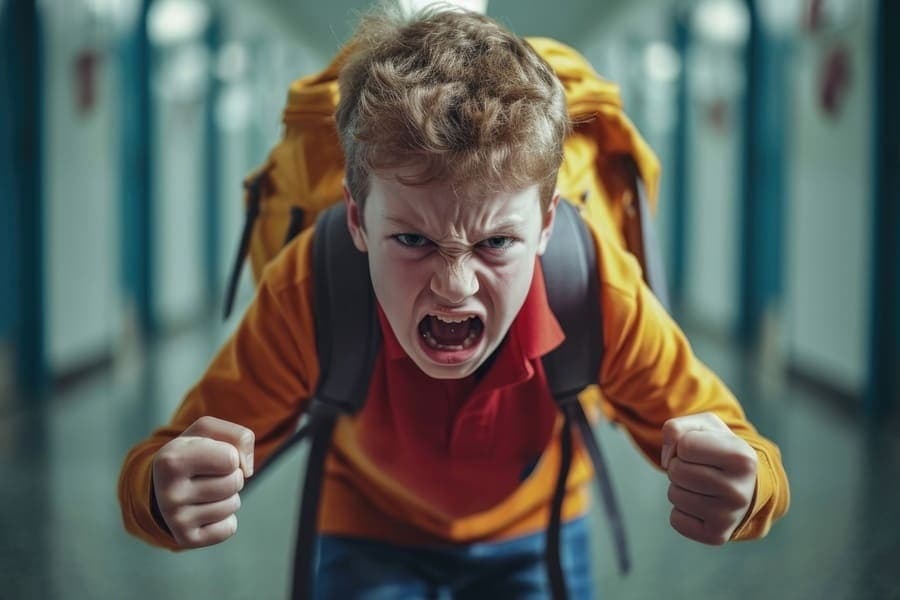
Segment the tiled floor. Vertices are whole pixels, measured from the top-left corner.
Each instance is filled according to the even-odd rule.
[[[0,418],[0,599],[261,599],[285,597],[300,466],[299,453],[269,473],[268,480],[244,498],[237,537],[218,547],[176,554],[151,548],[124,534],[114,491],[119,468],[126,450],[169,415],[186,387],[198,376],[219,340],[217,333],[197,332],[164,342],[143,358],[125,350],[114,372],[94,378],[35,409]],[[735,599],[884,600],[900,598],[900,438],[895,434],[832,411],[820,398],[789,386],[760,383],[731,350],[695,340],[698,353],[733,386],[757,427],[781,446],[792,487],[793,503],[789,515],[762,541],[710,548],[685,540],[669,528],[665,478],[645,463],[622,432],[603,426],[600,438],[611,458],[615,484],[622,499],[634,558],[633,574],[623,579],[616,573],[604,524],[596,514],[594,552],[599,599]]]

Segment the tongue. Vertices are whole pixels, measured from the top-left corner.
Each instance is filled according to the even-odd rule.
[[[461,323],[446,323],[434,317],[428,317],[428,325],[429,331],[437,343],[447,346],[452,346],[461,345],[471,331],[473,319],[469,319]]]

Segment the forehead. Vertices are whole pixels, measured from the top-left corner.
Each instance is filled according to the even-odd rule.
[[[474,196],[457,194],[452,185],[440,182],[423,185],[405,185],[392,176],[373,176],[366,208],[367,217],[381,218],[388,223],[399,221],[411,225],[435,230],[506,227],[525,227],[535,219],[540,220],[540,197],[538,185],[534,185],[519,191],[493,193],[487,192]]]

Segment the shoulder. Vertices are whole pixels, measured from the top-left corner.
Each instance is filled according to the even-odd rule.
[[[260,285],[265,286],[278,296],[287,291],[310,287],[312,282],[313,265],[312,241],[315,228],[310,227],[300,233],[275,256],[265,267],[262,273]]]
[[[313,340],[315,335],[314,318],[313,234],[315,227],[310,227],[300,233],[273,258],[264,268],[258,285],[256,302],[262,310],[278,312],[284,325],[298,336]]]

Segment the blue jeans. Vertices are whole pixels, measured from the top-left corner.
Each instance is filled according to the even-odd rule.
[[[542,532],[506,541],[447,547],[402,547],[376,541],[326,535],[319,538],[315,598],[320,600],[345,599],[383,600],[392,599],[436,599],[440,598],[505,600],[510,599],[546,599],[551,597],[544,554],[546,535]],[[580,518],[563,525],[561,532],[561,561],[570,600],[590,600],[592,596],[589,532],[586,518]]]

